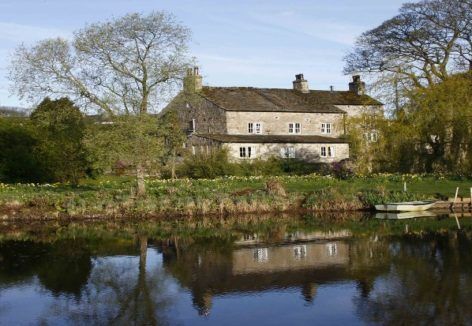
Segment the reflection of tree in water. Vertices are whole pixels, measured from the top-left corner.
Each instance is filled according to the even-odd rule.
[[[417,321],[425,324],[462,325],[470,323],[472,319],[472,308],[470,304],[470,298],[472,294],[472,263],[470,253],[472,243],[470,235],[453,233],[445,236],[436,235],[428,241],[421,239],[412,239],[396,243],[392,248],[391,270],[385,277],[377,280],[374,290],[366,297],[360,296],[355,299],[359,314],[366,322],[374,323],[402,325]]]
[[[51,249],[50,245],[36,243],[28,241],[7,241],[0,243],[0,255],[1,259],[0,268],[0,282],[4,284],[12,282],[24,281],[24,280],[34,276],[39,266],[44,263],[44,255]]]
[[[154,270],[148,276],[147,265],[147,237],[139,237],[140,250],[139,263],[132,257],[121,257],[117,259],[98,259],[94,261],[94,266],[87,286],[83,289],[81,300],[77,303],[78,307],[73,308],[65,300],[60,308],[52,308],[48,313],[53,315],[57,314],[65,317],[73,323],[102,324],[144,324],[155,325],[165,323],[164,313],[171,299],[165,296],[166,291],[166,279],[159,269]],[[45,323],[50,316],[44,316]]]
[[[92,268],[90,253],[83,241],[69,241],[63,245],[57,244],[44,256],[44,261],[38,269],[37,275],[42,285],[50,291],[56,296],[63,294],[71,294],[80,299],[81,292],[87,281]]]

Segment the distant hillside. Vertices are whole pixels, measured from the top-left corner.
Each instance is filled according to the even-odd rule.
[[[4,106],[0,106],[0,116],[19,117],[25,117],[29,115],[30,110],[26,108],[18,107],[12,107]]]

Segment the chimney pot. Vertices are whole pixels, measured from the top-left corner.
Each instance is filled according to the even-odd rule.
[[[184,79],[184,92],[189,93],[193,93],[201,91],[202,87],[202,78],[199,74],[199,67],[195,66],[195,67],[187,69],[187,74]]]
[[[358,95],[362,95],[365,93],[365,89],[366,87],[365,82],[362,81],[360,75],[355,75],[351,78],[353,78],[353,80],[350,84],[349,82],[349,89],[352,93],[353,92]]]
[[[304,75],[302,74],[299,74],[295,75],[295,81],[293,81],[293,89],[302,93],[309,93],[309,90],[308,81],[304,79]]]

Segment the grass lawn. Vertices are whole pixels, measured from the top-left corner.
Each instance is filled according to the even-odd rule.
[[[472,179],[451,178],[430,176],[381,174],[383,175],[356,177],[345,180],[339,180],[332,177],[316,175],[267,177],[229,177],[213,179],[197,179],[162,180],[150,178],[146,179],[147,193],[146,198],[134,198],[134,179],[130,177],[106,177],[84,180],[79,187],[63,184],[0,184],[0,209],[7,211],[11,208],[21,208],[25,215],[33,209],[60,212],[74,215],[87,214],[96,214],[113,215],[119,212],[131,212],[135,214],[180,214],[187,215],[202,214],[263,212],[292,210],[298,208],[318,210],[330,209],[349,210],[372,207],[372,204],[393,200],[398,201],[425,198],[453,197],[456,187],[460,187],[460,195],[469,198]],[[270,179],[276,179],[287,192],[287,197],[265,191],[265,184]],[[404,181],[407,183],[408,194],[402,193]]]

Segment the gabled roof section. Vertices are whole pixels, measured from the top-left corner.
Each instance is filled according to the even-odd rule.
[[[347,91],[320,91],[314,90],[307,93],[303,93],[290,89],[275,89],[263,88],[241,87],[203,87],[200,94],[207,99],[223,109],[229,111],[277,112],[328,113],[345,113],[344,111],[336,107],[336,105],[381,105],[383,104],[366,95],[358,95],[353,92]]]
[[[330,143],[348,143],[344,139],[332,137],[326,137],[314,135],[251,135],[207,134],[195,134],[194,136],[208,139],[220,142],[227,143],[293,143],[323,143],[321,144]]]

